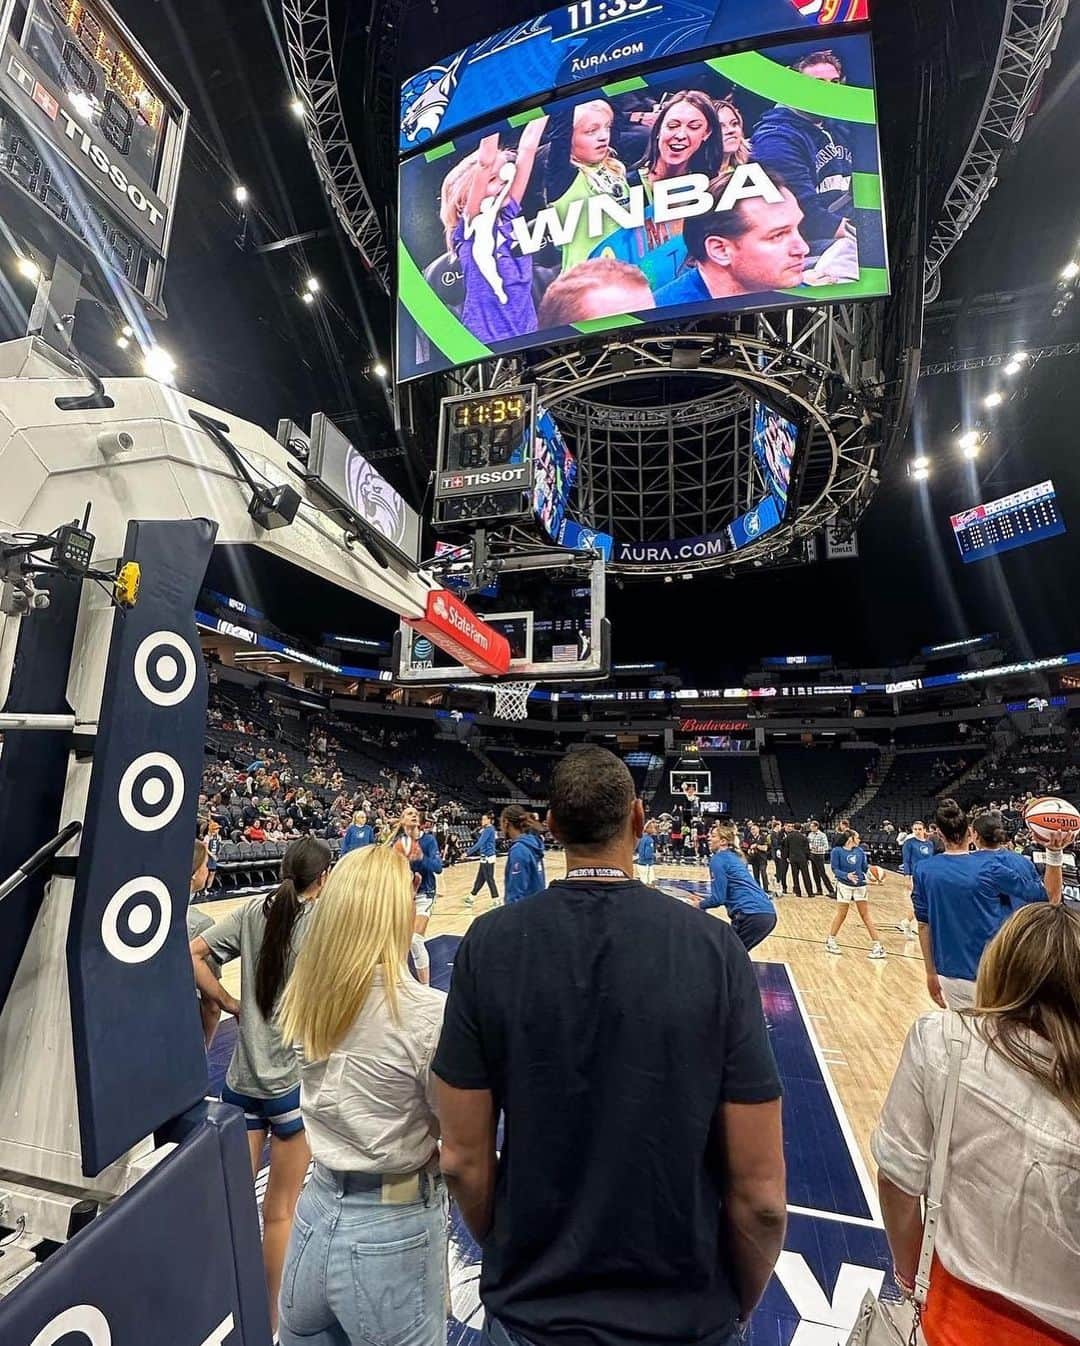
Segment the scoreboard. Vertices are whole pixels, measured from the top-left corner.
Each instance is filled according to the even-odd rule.
[[[88,281],[107,302],[114,305],[117,276],[152,310],[162,315],[161,296],[188,116],[186,107],[105,0],[0,0],[0,187],[5,197],[5,223],[46,257],[61,253],[89,272]]]
[[[949,518],[963,561],[969,563],[1065,533],[1066,527],[1059,508],[1053,481],[1047,481],[993,501],[987,502]]]

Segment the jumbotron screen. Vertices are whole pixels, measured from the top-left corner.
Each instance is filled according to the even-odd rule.
[[[404,380],[594,332],[681,318],[883,296],[889,290],[873,63],[869,35],[851,35],[738,53],[652,73],[524,112],[404,161],[399,178],[398,376]]]
[[[868,0],[577,0],[483,39],[408,78],[401,90],[399,150],[403,157],[469,124],[491,119],[498,112],[582,82],[663,60],[788,32],[863,21],[868,18]]]

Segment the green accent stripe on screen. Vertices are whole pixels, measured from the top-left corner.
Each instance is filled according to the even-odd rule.
[[[489,357],[493,352],[469,331],[442,302],[428,284],[404,244],[398,240],[398,272],[399,298],[418,326],[453,364],[463,364]]]
[[[627,314],[601,318],[584,320],[570,324],[573,328],[584,335],[588,335],[633,325],[641,325],[643,319]]]
[[[889,277],[886,268],[862,268],[859,281],[831,285],[809,286],[784,291],[802,304],[813,304],[834,300],[879,297],[889,295]]]
[[[426,162],[433,162],[455,152],[456,146],[452,140],[438,147],[427,151],[426,150],[424,156]]]
[[[758,53],[749,52],[730,56],[710,59],[705,64],[740,87],[783,106],[818,116],[875,126],[877,120],[874,90],[851,85],[827,83],[797,72]]]
[[[882,204],[882,185],[880,175],[862,172],[853,172],[852,177],[852,186],[853,204],[856,209],[867,209],[880,211]]]
[[[627,79],[602,86],[602,91],[605,95],[612,96],[648,88],[648,82],[640,77],[632,77]]]
[[[545,115],[543,108],[534,108],[527,111],[515,114],[511,116],[507,119],[510,126],[516,128],[524,125]]]

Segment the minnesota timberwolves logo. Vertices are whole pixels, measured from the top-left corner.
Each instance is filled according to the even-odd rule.
[[[436,134],[457,85],[458,71],[467,53],[463,50],[447,65],[432,66],[412,78],[403,86],[401,106],[401,137],[410,144],[429,139]]]
[[[745,523],[745,530],[747,537],[753,537],[757,536],[761,528],[761,524],[758,510],[754,510],[746,516]]]

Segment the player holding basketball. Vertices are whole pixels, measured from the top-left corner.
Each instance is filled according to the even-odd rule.
[[[709,860],[710,892],[698,901],[702,910],[726,905],[730,916],[732,928],[748,952],[770,935],[777,922],[776,912],[771,900],[753,878],[742,855],[735,828],[727,824],[716,824],[709,833],[711,855]]]
[[[658,829],[657,820],[649,820],[645,826],[643,834],[638,843],[635,858],[635,876],[642,882],[651,886],[655,880],[656,837]]]
[[[827,952],[838,955],[842,952],[835,937],[847,918],[851,903],[855,904],[858,914],[873,942],[868,957],[872,959],[885,959],[886,953],[870,915],[867,898],[867,882],[868,860],[865,850],[861,847],[859,834],[853,830],[843,834],[842,844],[835,846],[831,852],[830,865],[836,884],[836,898],[838,907],[826,944]]]
[[[481,818],[481,829],[476,841],[463,858],[477,857],[479,861],[477,873],[471,893],[465,900],[466,906],[471,906],[474,900],[486,883],[494,905],[500,905],[500,897],[495,880],[496,836],[492,814],[484,813]]]

